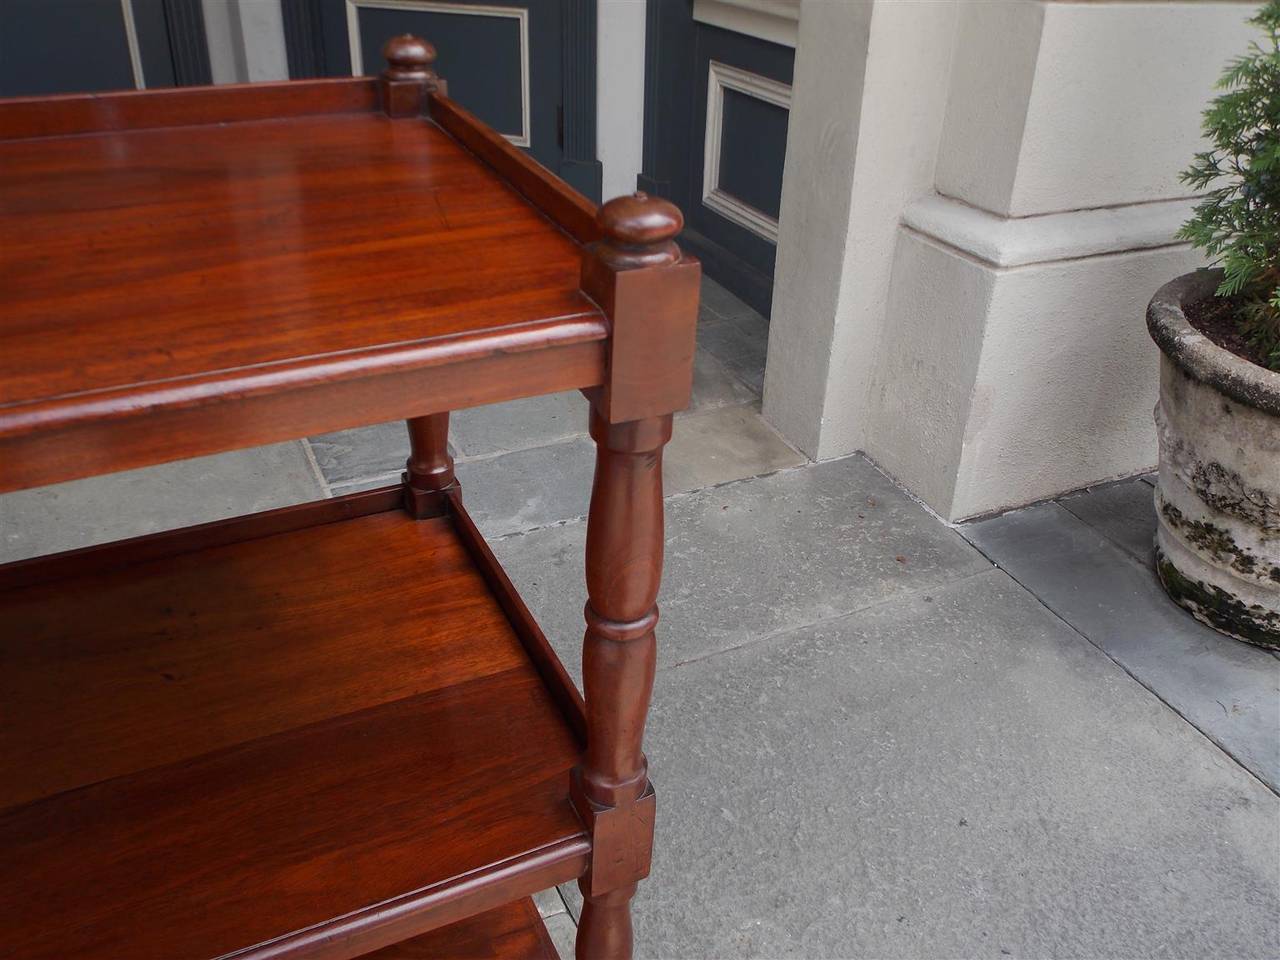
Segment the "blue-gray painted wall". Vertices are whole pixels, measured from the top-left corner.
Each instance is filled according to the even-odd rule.
[[[640,188],[669,198],[684,210],[687,226],[681,242],[702,259],[705,272],[767,316],[770,310],[776,253],[775,245],[702,204],[705,130],[709,63],[713,60],[790,85],[795,57],[791,48],[694,21],[691,0],[648,0],[644,165],[639,181]],[[733,91],[726,91],[721,136],[720,188],[776,219],[779,212],[788,120],[786,109]]]

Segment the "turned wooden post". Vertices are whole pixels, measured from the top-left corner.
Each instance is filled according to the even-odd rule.
[[[425,110],[427,93],[443,89],[443,83],[431,67],[437,56],[435,48],[428,42],[409,33],[390,38],[384,45],[382,53],[388,64],[379,77],[378,87],[383,110],[390,117],[404,117],[417,115]]]
[[[591,392],[591,434],[597,445],[597,461],[587,528],[586,559],[587,601],[583,664],[588,740],[584,761],[574,774],[570,796],[592,835],[592,859],[587,873],[580,881],[584,904],[576,946],[577,960],[625,960],[632,955],[630,900],[650,866],[655,808],[642,742],[656,664],[657,595],[661,577],[663,544],[662,451],[671,434],[672,413],[688,404],[691,385],[699,270],[696,261],[684,259],[673,241],[683,222],[677,209],[667,202],[638,194],[606,203],[596,218],[603,238],[584,252],[581,288],[605,309],[611,320],[609,376],[602,388]]]
[[[405,491],[405,504],[409,513],[418,519],[441,513],[439,493],[456,484],[453,460],[448,451],[448,433],[449,413],[445,412],[406,420],[410,441],[410,453],[402,479]]]
[[[449,414],[445,412],[407,420],[411,450],[402,479],[405,488],[406,508],[414,516],[420,518],[440,513],[438,493],[456,484],[453,461],[447,447]],[[428,93],[443,89],[444,83],[431,68],[437,56],[435,48],[428,42],[410,33],[390,38],[381,50],[388,64],[379,77],[379,93],[383,110],[392,118],[418,115],[424,111]]]

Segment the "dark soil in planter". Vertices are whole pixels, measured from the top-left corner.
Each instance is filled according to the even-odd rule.
[[[1244,299],[1240,297],[1226,297],[1211,296],[1184,306],[1184,313],[1189,323],[1213,342],[1241,358],[1265,368],[1261,354],[1250,346],[1247,340],[1239,331],[1237,315]]]

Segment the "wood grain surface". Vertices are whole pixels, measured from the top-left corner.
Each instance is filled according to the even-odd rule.
[[[191,757],[346,713],[529,665],[521,645],[446,518],[414,522],[399,510],[336,523],[0,593],[0,699],[10,720],[0,727],[0,769],[15,772],[0,779],[0,808]]]
[[[608,328],[598,308],[578,290],[579,247],[485,165],[425,118],[394,120],[373,112],[298,116],[265,121],[108,132],[89,136],[0,140],[0,233],[23,240],[0,247],[0,491],[342,426],[352,419],[419,415],[530,392],[587,386],[601,377],[604,357],[557,349],[604,341]],[[474,366],[440,392],[406,390],[406,374],[466,362]],[[154,419],[146,435],[130,433],[120,422],[178,412],[186,418],[170,427]],[[467,394],[465,382],[481,382],[491,361],[497,387]],[[247,402],[283,392],[298,400],[295,406]],[[542,351],[520,377],[508,358]],[[225,425],[228,404],[236,404],[234,426]],[[115,433],[94,432],[103,422]]]
[[[477,892],[485,885],[467,876],[496,867],[523,853],[558,849],[559,871],[524,881],[507,873],[504,900],[576,877],[586,863],[584,830],[566,800],[568,770],[577,755],[572,737],[531,667],[522,667],[289,731],[197,758],[99,783],[0,813],[0,916],[4,920],[0,956],[55,960],[212,958],[325,923],[345,938],[325,952],[311,944],[291,955],[352,957],[367,952],[380,924],[396,918],[383,904],[417,891],[412,925],[397,931],[396,941],[432,929],[432,889],[445,901]]]
[[[533,902],[526,898],[366,956],[365,960],[560,960]]]

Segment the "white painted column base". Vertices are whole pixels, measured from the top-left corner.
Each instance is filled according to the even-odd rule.
[[[1020,0],[986,3],[802,0],[763,413],[790,441],[815,459],[864,450],[943,515],[955,519],[1001,510],[1153,466],[1157,453],[1149,415],[1156,399],[1156,353],[1142,325],[1145,305],[1157,287],[1199,264],[1198,256],[1172,238],[1189,210],[1178,172],[1202,146],[1199,118],[1222,66],[1258,33],[1245,22],[1257,6],[1240,2],[1048,2]]]
[[[1183,200],[1019,218],[1003,218],[936,195],[906,207],[896,246],[879,363],[873,377],[867,452],[944,517],[957,520],[1024,504],[1096,482],[1153,469],[1157,453],[1150,415],[1157,396],[1157,356],[1145,331],[1144,310],[1154,288],[1201,263],[1198,254],[1171,238],[1189,209]]]

